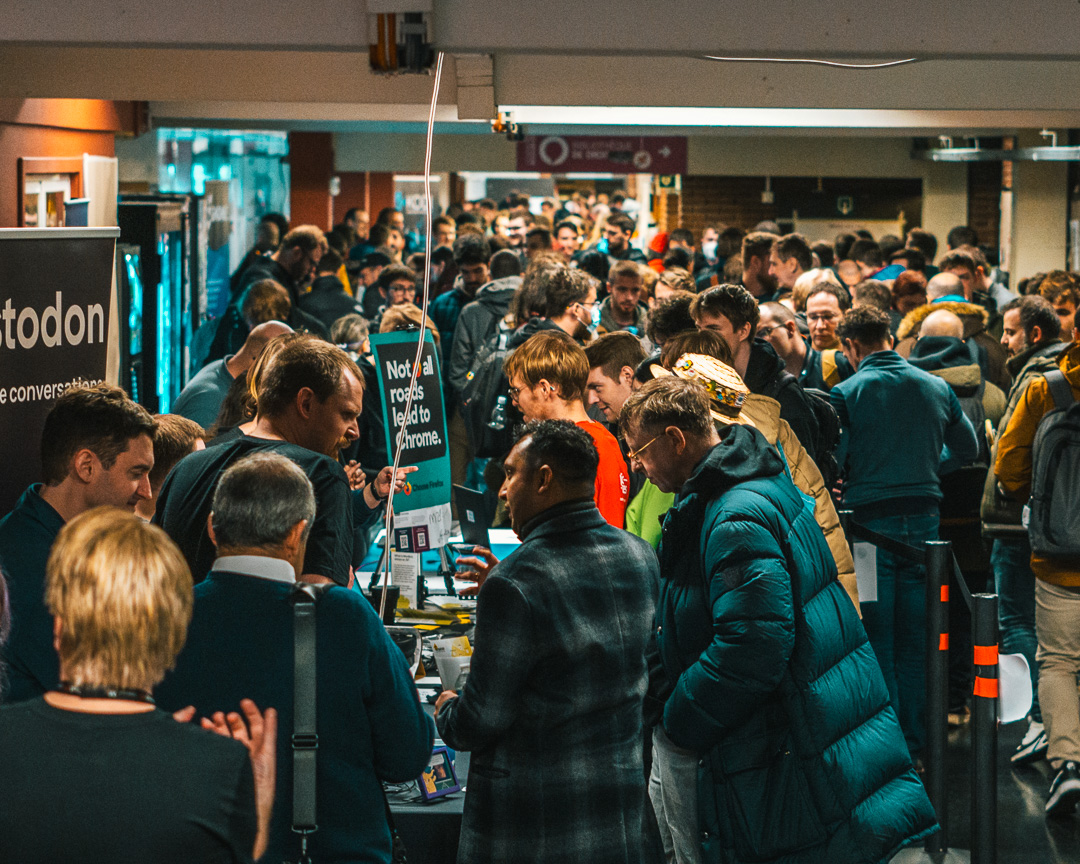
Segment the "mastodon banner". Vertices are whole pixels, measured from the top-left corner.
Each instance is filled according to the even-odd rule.
[[[4,455],[0,462],[0,516],[12,508],[26,486],[41,479],[39,444],[44,418],[61,393],[72,383],[106,381],[110,359],[110,342],[115,342],[117,330],[109,315],[113,314],[114,250],[119,231],[115,228],[51,228],[47,229],[0,229],[0,446]]]

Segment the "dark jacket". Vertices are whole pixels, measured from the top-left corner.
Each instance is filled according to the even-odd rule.
[[[982,408],[982,416],[996,428],[1005,410],[1006,398],[1002,390],[991,382],[985,380],[978,362],[978,348],[972,343],[966,343],[960,339],[948,337],[926,337],[917,341],[908,358],[911,364],[946,381],[961,400],[962,408],[966,405],[965,400],[978,397]],[[984,436],[984,428],[975,428],[976,436]],[[965,411],[971,420],[973,414]]]
[[[390,841],[380,781],[403,782],[418,778],[430,755],[434,730],[420,703],[404,656],[387,634],[370,603],[357,592],[331,587],[318,602],[316,610],[316,709],[318,738],[316,796],[319,830],[311,835],[310,853],[315,861],[390,861]],[[266,861],[298,860],[298,836],[292,832],[292,751],[294,670],[292,584],[236,573],[213,572],[195,588],[194,610],[185,645],[174,669],[154,691],[160,705],[170,711],[194,704],[199,716],[237,710],[241,698],[250,698],[262,709],[272,706],[278,710],[277,783]]]
[[[643,861],[642,826],[645,786],[642,759],[642,701],[647,679],[645,652],[649,638],[657,576],[656,554],[646,542],[606,523],[591,499],[562,504],[545,511],[525,526],[522,546],[492,570],[479,595],[471,671],[460,697],[445,704],[436,721],[441,736],[451,747],[472,752],[458,855],[458,862],[550,862],[554,864],[632,864]]]
[[[964,326],[964,340],[974,340],[980,350],[980,362],[985,378],[1006,393],[1010,385],[1010,376],[1006,366],[1007,356],[1001,343],[987,332],[989,314],[979,304],[949,300],[939,300],[915,308],[904,317],[896,331],[897,344],[896,350],[902,357],[907,357],[916,341],[923,321],[931,312],[943,309],[952,312],[962,319]]]
[[[513,275],[489,282],[478,290],[474,300],[461,309],[453,334],[452,350],[443,352],[448,359],[448,380],[452,388],[459,394],[464,387],[475,357],[485,342],[495,334],[499,321],[507,314],[511,301],[522,283],[522,276]]]
[[[771,346],[764,339],[754,339],[751,345],[751,352],[743,382],[751,392],[775,398],[780,404],[780,417],[788,422],[798,439],[812,459],[816,459],[816,446],[818,438],[818,423],[812,408],[796,377],[785,371],[785,365]]]
[[[456,284],[451,290],[440,295],[430,302],[428,312],[441,335],[440,360],[447,416],[451,414],[458,402],[457,394],[450,385],[450,361],[453,351],[457,323],[464,306],[473,300]]]
[[[556,331],[565,332],[548,318],[534,317],[527,322],[515,331],[508,341],[508,348],[512,350],[517,348],[537,333],[545,331]]]
[[[885,501],[912,500],[920,513],[933,509],[942,496],[939,479],[944,446],[949,446],[949,463],[964,465],[978,457],[977,438],[955,394],[945,381],[915,367],[893,351],[879,351],[863,359],[855,375],[831,388],[828,395],[841,423],[842,437],[836,454],[839,465],[847,468],[844,499],[848,506],[856,508]]]
[[[7,684],[0,693],[0,702],[15,702],[34,698],[58,686],[59,680],[59,663],[53,644],[53,619],[44,602],[46,562],[52,545],[65,522],[56,510],[40,497],[42,484],[34,484],[23,493],[13,510],[0,520],[0,565],[7,580],[12,628],[8,641],[0,647],[0,665],[6,665]]]
[[[1050,344],[1031,347],[1009,359],[1007,364],[1014,383],[1008,392],[1006,408],[996,427],[996,435],[989,464],[993,465],[997,455],[1000,436],[1004,431],[1020,399],[1030,382],[1047,371],[1056,368],[1056,359],[1066,347],[1065,343],[1056,340]],[[1027,538],[1027,532],[1021,523],[1023,503],[1002,492],[992,470],[987,477],[981,504],[981,514],[984,535],[992,537],[1011,537],[1019,539]]]
[[[668,681],[674,684],[663,710],[663,728],[674,744],[700,754],[698,806],[704,860],[710,864],[766,861],[868,864],[887,860],[898,848],[929,833],[936,824],[932,808],[913,769],[882,675],[855,609],[837,579],[835,564],[813,513],[813,504],[789,481],[779,456],[756,429],[730,425],[684,486],[666,518],[659,552],[662,578],[656,617],[656,646]]]
[[[300,296],[297,304],[300,310],[318,320],[328,333],[338,319],[346,315],[362,313],[360,305],[345,291],[339,278],[334,273],[317,277],[313,282],[310,291]]]
[[[255,283],[268,279],[278,282],[288,291],[292,305],[289,317],[285,322],[295,330],[308,332],[329,341],[329,329],[322,324],[319,319],[299,308],[298,303],[300,296],[299,288],[289,272],[270,256],[257,256],[244,271],[239,281],[239,289],[231,298],[228,306],[217,321],[214,337],[207,354],[203,361],[203,365],[239,351],[243,345],[249,331],[241,313],[241,308],[246,290]]]

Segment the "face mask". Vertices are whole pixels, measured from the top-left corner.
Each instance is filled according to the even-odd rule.
[[[592,307],[590,318],[590,331],[595,334],[600,324],[601,312],[598,304]]]
[[[701,244],[702,254],[709,259],[713,259],[717,257],[716,253],[717,253],[718,241],[706,241]]]

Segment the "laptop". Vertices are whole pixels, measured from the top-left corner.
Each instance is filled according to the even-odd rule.
[[[484,496],[482,492],[455,484],[452,488],[464,544],[490,548],[489,527],[486,518]]]

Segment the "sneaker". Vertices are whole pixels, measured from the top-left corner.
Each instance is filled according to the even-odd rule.
[[[1023,738],[1010,758],[1012,765],[1024,765],[1029,764],[1045,757],[1048,747],[1048,738],[1042,723],[1031,721]]]
[[[1080,800],[1080,767],[1076,762],[1070,761],[1065,763],[1057,773],[1051,784],[1045,811],[1048,816],[1068,815],[1072,813],[1078,800]]]

